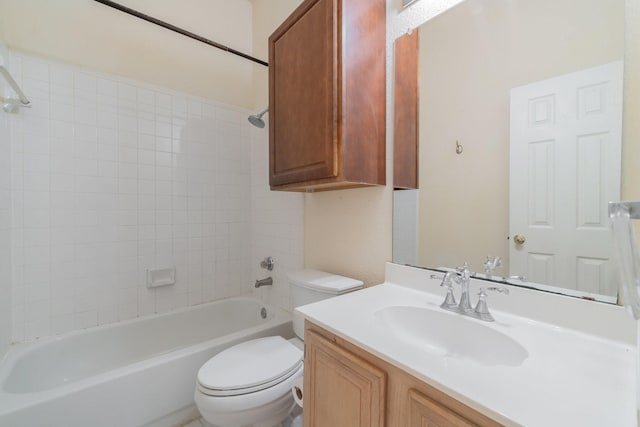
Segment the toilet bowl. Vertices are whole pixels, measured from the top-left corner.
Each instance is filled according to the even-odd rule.
[[[278,335],[248,341],[232,347],[220,353],[208,361],[199,371],[195,397],[196,404],[203,418],[214,425],[225,426],[242,426],[273,427],[286,418],[294,406],[290,393],[293,382],[303,374],[303,352],[293,344]]]
[[[264,337],[244,342],[231,347],[217,354],[204,364],[198,372],[195,393],[195,403],[204,419],[215,426],[224,427],[270,427],[279,426],[288,417],[295,405],[291,391],[294,382],[303,375],[303,343],[299,338],[303,338],[303,320],[294,314],[293,324],[295,333],[299,337],[287,340],[279,336]],[[291,273],[287,276],[291,285],[293,307],[307,304],[361,288],[363,282],[348,278],[314,270],[303,270]]]

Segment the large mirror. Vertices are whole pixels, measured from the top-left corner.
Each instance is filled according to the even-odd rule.
[[[622,135],[622,83],[624,48],[625,0],[466,0],[419,27],[419,189],[394,192],[394,262],[432,268],[453,268],[467,262],[471,270],[492,279],[615,303],[617,290],[613,276],[611,237],[607,220],[607,201],[620,199]],[[486,256],[500,256],[500,266],[485,274]]]

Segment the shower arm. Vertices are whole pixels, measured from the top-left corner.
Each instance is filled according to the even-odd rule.
[[[621,201],[619,202],[609,202],[609,206],[608,211],[610,217],[613,214],[620,208],[628,212],[630,219],[640,219],[640,201]]]
[[[20,88],[16,81],[13,78],[5,67],[0,65],[0,74],[2,74],[11,87],[15,92],[18,96],[20,102],[25,106],[30,104],[29,100]],[[11,99],[5,99],[5,101],[11,101]]]

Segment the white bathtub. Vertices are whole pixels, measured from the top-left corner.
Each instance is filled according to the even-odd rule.
[[[172,313],[144,318],[13,346],[0,366],[0,427],[128,427],[172,425],[194,415],[193,396],[197,371],[212,356],[231,345],[256,337],[279,335],[289,338],[293,336],[290,314],[264,305],[260,301],[248,298],[231,298]],[[262,319],[261,310],[265,306],[268,318]]]

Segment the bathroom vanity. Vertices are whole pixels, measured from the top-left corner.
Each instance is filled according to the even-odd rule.
[[[635,322],[620,307],[513,287],[509,296],[491,295],[488,303],[496,322],[486,322],[440,309],[445,294],[440,285],[442,273],[388,263],[385,283],[343,296],[301,307],[295,310],[306,318],[304,405],[305,426],[418,426],[422,425],[539,426],[636,426],[636,373]],[[471,279],[471,294],[475,295],[487,282]]]
[[[323,329],[312,322],[307,322],[305,330],[306,357],[304,363],[308,374],[305,379],[305,394],[315,397],[305,402],[304,426],[365,426],[378,427],[386,425],[393,426],[453,425],[460,426],[499,426],[500,424],[454,399],[446,394],[365,350],[338,336]]]

